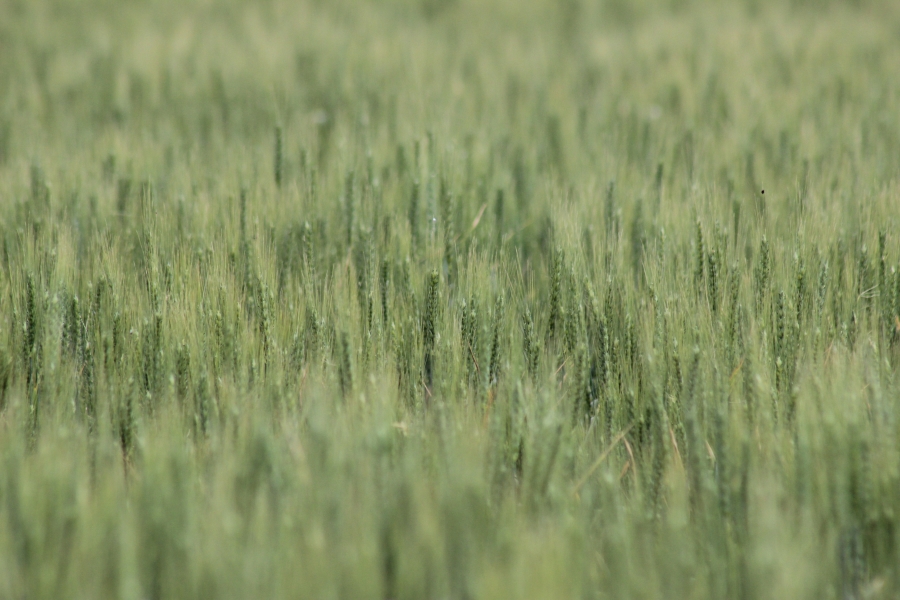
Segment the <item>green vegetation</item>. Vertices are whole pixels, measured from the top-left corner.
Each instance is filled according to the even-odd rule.
[[[6,0],[0,14],[0,598],[491,598],[886,598],[900,595],[900,6],[889,0],[824,1],[578,0],[27,1]]]

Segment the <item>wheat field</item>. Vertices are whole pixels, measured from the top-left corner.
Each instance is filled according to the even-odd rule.
[[[132,0],[2,0],[0,18],[0,598],[617,599],[621,598],[856,599],[900,596],[900,18],[894,1],[658,0]]]

